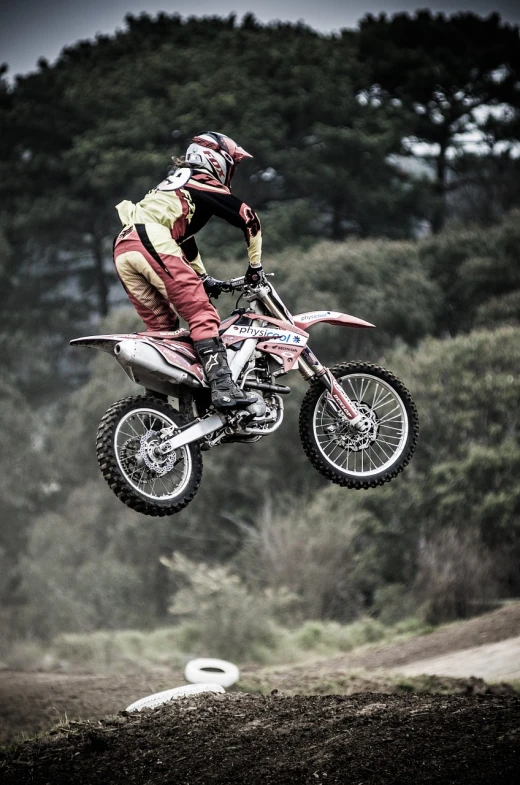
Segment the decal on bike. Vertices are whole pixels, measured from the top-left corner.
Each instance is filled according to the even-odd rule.
[[[299,344],[303,347],[308,342],[306,338],[288,330],[283,330],[268,328],[258,328],[247,326],[232,325],[225,333],[226,336],[236,336],[242,339],[248,338],[263,339],[273,339],[288,344]]]
[[[349,397],[345,393],[333,376],[329,375],[331,382],[331,392],[332,398],[336,401],[347,418],[347,419],[351,420],[357,417],[358,413]]]
[[[341,315],[340,313],[336,312],[328,311],[320,312],[311,312],[301,315],[300,316],[299,321],[304,322],[312,321],[316,319],[319,319],[327,317],[337,317]]]
[[[257,350],[276,356],[282,361],[284,373],[290,371],[294,366],[303,350],[303,346],[294,346],[283,343],[278,343],[274,340],[270,340],[257,343]]]

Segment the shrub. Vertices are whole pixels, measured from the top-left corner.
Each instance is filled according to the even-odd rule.
[[[304,505],[297,498],[293,501],[292,512],[278,508],[276,513],[265,514],[258,522],[256,529],[251,529],[239,562],[242,572],[250,580],[279,590],[285,587],[297,598],[297,602],[291,605],[291,619],[285,619],[291,623],[312,619],[330,619],[347,622],[356,618],[363,606],[358,576],[358,554],[356,550],[358,519],[355,513],[333,509],[325,503],[322,495],[318,494],[314,503]]]
[[[467,617],[475,613],[476,606],[489,601],[496,591],[494,563],[489,551],[482,545],[477,535],[471,532],[460,532],[453,528],[449,528],[442,531],[430,540],[424,542],[420,545],[416,586],[418,600],[424,602],[424,613],[426,621],[434,624]]]
[[[372,611],[381,623],[385,625],[392,625],[407,617],[409,617],[416,611],[416,600],[408,587],[401,583],[390,583],[378,587],[375,591]]]
[[[286,591],[269,589],[262,592],[253,592],[226,566],[197,563],[178,553],[174,553],[170,559],[162,558],[161,562],[171,570],[181,586],[173,598],[169,612],[181,618],[188,614],[191,623],[197,627],[198,635],[199,656],[225,657],[242,661],[248,658],[255,649],[261,650],[263,646],[275,647],[275,618],[278,611],[292,602],[294,598]]]

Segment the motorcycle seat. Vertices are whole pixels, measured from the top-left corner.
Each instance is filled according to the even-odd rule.
[[[178,331],[174,337],[178,341],[183,341],[193,343],[190,332],[187,330],[182,330]],[[220,326],[218,331],[220,336],[225,332],[229,325],[229,321],[228,323],[224,323]]]
[[[180,329],[171,332],[161,331],[148,331],[137,333],[140,335],[157,339],[163,339],[179,341],[193,344],[193,342],[189,329]],[[230,325],[237,321],[237,317],[232,315],[223,321],[219,329],[219,335],[222,335]]]

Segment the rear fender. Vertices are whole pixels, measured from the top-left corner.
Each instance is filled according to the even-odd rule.
[[[124,334],[89,336],[72,340],[71,345],[98,349],[114,356],[131,380],[146,387],[156,389],[153,383],[154,378],[161,383],[161,392],[165,384],[185,384],[192,387],[206,386],[203,370],[192,347],[181,342],[158,340],[145,333]]]
[[[357,328],[374,328],[375,325],[357,317],[339,312],[329,311],[315,311],[298,314],[293,317],[295,325],[301,329],[305,330],[317,323],[323,322],[335,325]]]
[[[114,346],[121,341],[127,339],[136,339],[137,333],[132,333],[130,334],[122,334],[102,335],[81,337],[70,341],[70,346],[75,346],[98,349],[99,350],[104,351],[110,354],[114,354]]]

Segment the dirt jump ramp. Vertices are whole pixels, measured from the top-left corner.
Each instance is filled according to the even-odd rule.
[[[123,713],[102,721],[76,723],[43,737],[4,750],[0,766],[0,783],[12,785],[19,783],[63,785],[113,785],[122,783],[134,785],[235,785],[260,783],[264,785],[431,785],[514,785],[520,768],[520,696],[456,696],[360,694],[352,696],[262,696],[237,693],[186,698],[157,708],[129,714]]]

